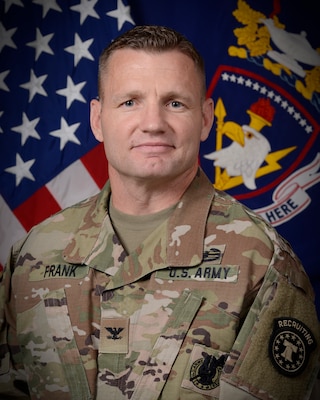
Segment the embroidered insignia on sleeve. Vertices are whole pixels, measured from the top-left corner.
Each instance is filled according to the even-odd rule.
[[[223,355],[218,358],[212,355],[206,354],[205,353],[204,357],[197,360],[192,364],[190,371],[190,381],[198,388],[202,390],[210,390],[214,389],[219,386],[220,376],[227,356]]]
[[[316,341],[310,329],[302,322],[296,319],[288,317],[282,317],[274,320],[273,332],[272,333],[269,344],[269,356],[274,366],[278,371],[280,373],[286,376],[293,377],[301,374],[308,364],[310,354],[316,348]]]

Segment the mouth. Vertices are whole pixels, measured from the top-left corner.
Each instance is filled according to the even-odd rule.
[[[146,143],[141,143],[137,145],[132,146],[132,149],[147,153],[163,153],[168,151],[174,149],[174,146],[171,144],[160,142],[144,142]]]

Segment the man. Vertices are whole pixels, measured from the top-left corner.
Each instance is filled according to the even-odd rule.
[[[136,27],[115,40],[101,55],[99,69],[99,98],[91,101],[91,126],[96,139],[104,143],[109,169],[109,180],[101,193],[55,215],[32,229],[28,236],[13,247],[1,287],[1,299],[3,306],[0,355],[1,367],[0,393],[34,399],[129,399],[133,400],[180,399],[308,399],[318,369],[319,349],[319,330],[310,283],[300,263],[289,246],[266,222],[226,194],[215,190],[198,165],[199,144],[207,138],[213,122],[213,101],[205,97],[205,77],[203,61],[190,42],[173,30],[161,27]]]

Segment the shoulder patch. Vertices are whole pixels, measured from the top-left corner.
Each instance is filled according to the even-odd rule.
[[[184,378],[181,386],[193,392],[199,393],[206,398],[215,399],[219,398],[220,390],[220,377],[226,361],[228,354],[218,350],[207,347],[198,343],[196,343],[193,348],[184,374]],[[193,398],[199,398],[195,396]]]
[[[302,322],[296,319],[288,317],[282,317],[274,320],[273,332],[272,333],[269,344],[269,355],[272,362],[277,371],[283,375],[290,376],[296,376],[301,374],[307,366],[310,354],[315,348],[317,344],[313,334],[309,328]]]
[[[214,389],[218,387],[220,382],[220,376],[227,357],[228,356],[224,354],[217,358],[213,355],[203,354],[203,357],[198,359],[192,365],[190,371],[190,380],[193,384],[193,385],[202,390],[210,390]]]

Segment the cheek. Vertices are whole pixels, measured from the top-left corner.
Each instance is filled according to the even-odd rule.
[[[103,126],[104,146],[105,152],[108,160],[120,160],[120,161],[126,158],[125,152],[128,145],[128,141],[125,137],[124,133],[120,126],[111,124],[113,125],[108,124],[108,126]]]
[[[109,138],[115,139],[119,134],[124,137],[130,133],[133,130],[137,123],[137,116],[130,113],[123,113],[112,110],[107,110],[104,115],[101,122],[103,132],[108,134]]]
[[[196,117],[194,118],[189,119],[178,129],[181,133],[181,140],[183,140],[185,145],[191,147],[198,147],[201,138],[202,130],[202,124],[200,119]]]
[[[104,142],[104,149],[106,157],[107,160],[109,165],[112,166],[116,167],[122,164],[121,160],[125,159],[121,152],[121,148],[118,148],[112,140],[110,144],[107,139]]]

